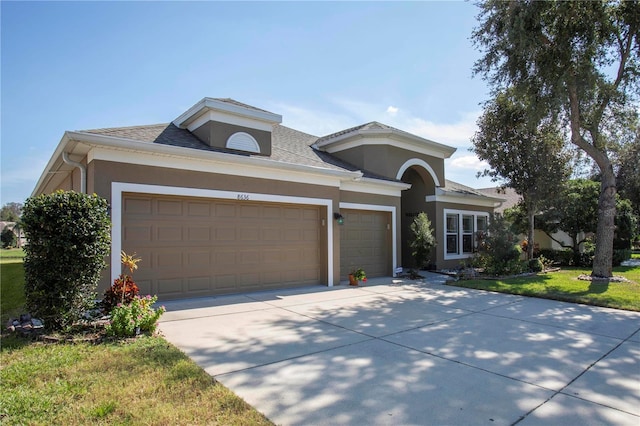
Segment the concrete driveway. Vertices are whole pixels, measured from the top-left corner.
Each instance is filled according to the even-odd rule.
[[[494,425],[589,425],[594,424],[640,425],[640,313],[593,307],[443,286],[443,276],[429,274],[422,282],[386,279],[369,280],[365,287],[316,287],[170,302],[159,326],[165,337],[226,386],[277,424],[286,425],[372,425],[376,424],[463,425],[489,424]]]

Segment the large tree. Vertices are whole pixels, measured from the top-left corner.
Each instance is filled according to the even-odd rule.
[[[534,218],[543,208],[547,200],[560,191],[563,183],[569,176],[569,157],[563,150],[564,140],[557,123],[550,116],[539,122],[530,119],[528,115],[531,101],[516,97],[510,90],[499,94],[485,105],[485,111],[478,121],[478,130],[472,140],[475,151],[479,158],[488,162],[490,168],[484,170],[482,175],[491,177],[493,181],[512,188],[521,196],[527,219],[527,254],[529,259],[533,258],[534,240]]]
[[[19,221],[22,211],[23,206],[21,203],[11,202],[4,205],[0,210],[0,220],[4,221],[15,222]]]
[[[511,88],[534,100],[529,114],[535,120],[542,116],[556,115],[565,119],[571,133],[570,142],[586,153],[597,165],[602,176],[599,200],[595,258],[592,272],[593,276],[611,277],[612,273],[616,181],[610,149],[613,142],[608,136],[607,126],[616,120],[617,113],[638,98],[640,73],[640,3],[636,1],[516,1],[488,0],[480,4],[479,24],[472,34],[475,45],[484,53],[474,66],[474,73],[482,75],[496,92]]]

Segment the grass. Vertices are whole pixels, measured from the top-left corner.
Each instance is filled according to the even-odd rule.
[[[7,259],[23,259],[25,255],[25,254],[22,248],[14,248],[12,249],[0,249],[0,262],[1,262]]]
[[[24,286],[24,271],[22,259],[8,259],[2,258],[0,261],[0,278],[1,282],[0,295],[0,325],[4,326],[10,317],[15,317],[21,314],[25,303]]]
[[[581,274],[589,275],[591,271],[587,269],[573,268],[564,268],[557,272],[551,272],[530,276],[491,280],[480,280],[458,281],[452,284],[457,286],[513,294],[607,307],[635,311],[640,311],[640,267],[615,267],[614,275],[624,276],[631,282],[594,282],[578,280],[577,277]]]
[[[113,341],[96,345],[86,343],[47,344],[15,336],[3,335],[0,340],[0,424],[5,425],[34,425],[63,424],[68,425],[133,424],[156,425],[176,424],[239,425],[272,425],[270,421],[233,393],[212,378],[178,349],[160,337],[143,337],[126,341]],[[24,310],[24,274],[21,259],[0,262],[0,282],[3,324],[9,312],[19,313]]]

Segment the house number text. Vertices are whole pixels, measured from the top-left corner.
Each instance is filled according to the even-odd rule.
[[[250,198],[248,194],[238,194],[237,197],[238,200],[244,201],[248,201]]]

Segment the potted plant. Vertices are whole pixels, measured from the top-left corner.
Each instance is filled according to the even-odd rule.
[[[354,286],[358,286],[360,281],[365,282],[367,281],[366,274],[363,268],[358,268],[354,270],[349,274],[349,281],[350,285]]]

